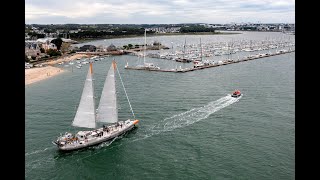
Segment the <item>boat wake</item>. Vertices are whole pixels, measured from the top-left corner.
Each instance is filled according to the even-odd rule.
[[[44,152],[50,149],[53,149],[53,147],[49,147],[44,149],[34,151],[29,153],[25,153],[25,156],[27,156],[40,153]]]
[[[168,118],[166,118],[159,123],[149,129],[151,133],[147,133],[143,138],[136,139],[132,141],[135,141],[147,138],[164,132],[171,131],[175,129],[185,127],[190,125],[201,120],[205,119],[211,115],[212,114],[226,107],[227,107],[236,102],[243,96],[236,98],[231,97],[231,95],[227,95],[227,96],[221,98],[206,105],[202,107],[192,109],[188,111],[173,116]]]

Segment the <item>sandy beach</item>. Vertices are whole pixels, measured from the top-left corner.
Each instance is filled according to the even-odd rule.
[[[65,62],[75,60],[78,58],[84,58],[89,57],[88,55],[80,54],[73,54],[73,55],[66,57],[62,57],[55,60],[54,60],[47,62],[42,63],[42,64],[47,65],[53,65],[61,62]]]
[[[53,65],[62,62],[66,62],[70,61],[75,60],[78,58],[81,58],[88,57],[87,55],[79,54],[74,54],[72,55],[67,57],[63,57],[47,62],[41,64],[46,65],[48,66],[43,67],[27,69],[25,69],[25,85],[27,85],[36,82],[52,77],[61,73],[65,71],[64,70],[60,68],[51,66]]]
[[[54,76],[63,72],[64,72],[63,70],[57,67],[50,66],[46,66],[46,67],[33,68],[29,69],[25,69],[25,85],[31,84],[37,82]]]

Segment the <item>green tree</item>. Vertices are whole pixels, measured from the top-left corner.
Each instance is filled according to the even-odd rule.
[[[34,37],[38,39],[39,38],[44,38],[45,36],[45,34],[39,34],[35,32],[29,32],[28,35],[31,35],[29,36]]]
[[[128,49],[128,46],[126,45],[123,46],[124,49]]]
[[[25,62],[30,62],[29,57],[28,59],[27,55],[25,55]]]
[[[45,52],[44,48],[40,48],[40,52],[42,53],[46,53]]]
[[[54,39],[50,42],[56,45],[58,50],[60,50],[62,43],[63,42],[61,38],[59,37],[56,39]]]
[[[132,44],[128,44],[129,49],[130,49],[134,46]]]
[[[55,56],[61,56],[61,52],[58,51],[53,49],[49,49],[48,48],[47,53],[50,57]]]
[[[186,33],[193,32],[191,33],[198,32],[215,32],[215,28],[209,28],[199,25],[191,25],[189,26],[181,27],[180,30],[181,33]]]
[[[54,33],[55,31],[51,29],[46,28],[45,30],[44,28],[44,32],[47,33]]]
[[[67,54],[72,54],[77,52],[74,50],[71,51]]]
[[[61,52],[64,53],[68,52],[71,45],[70,43],[63,42],[61,46]]]

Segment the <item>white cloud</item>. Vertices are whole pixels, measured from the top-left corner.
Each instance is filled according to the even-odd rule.
[[[251,20],[258,20],[262,22],[281,22],[278,17],[282,17],[281,21],[286,22],[294,22],[295,17],[294,8],[295,4],[294,0],[204,0],[200,1],[182,0],[166,0],[162,1],[158,0],[133,0],[129,1],[121,0],[109,0],[105,1],[101,0],[81,0],[70,0],[66,1],[58,0],[50,0],[46,1],[36,0],[26,0],[26,6],[25,15],[26,23],[45,23],[50,24],[53,19],[56,22],[67,23],[71,21],[75,23],[135,23],[173,23],[196,22],[219,23],[237,22],[240,19],[245,19],[247,22]]]

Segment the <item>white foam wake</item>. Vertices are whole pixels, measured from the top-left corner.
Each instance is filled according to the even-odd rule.
[[[53,147],[49,147],[51,148],[47,148],[39,150],[34,151],[29,153],[25,153],[25,156],[27,156],[40,153],[47,151],[45,150],[53,149]]]
[[[226,96],[221,98],[215,101],[211,102],[206,105],[202,107],[192,109],[188,111],[173,116],[168,118],[166,118],[151,128],[149,129],[152,133],[147,133],[142,139],[143,139],[147,138],[160,133],[168,131],[171,131],[175,129],[180,128],[191,125],[192,124],[201,120],[205,119],[211,115],[212,114],[224,108],[229,106],[234,103],[238,101],[242,96],[238,98],[234,98],[229,95]],[[139,140],[142,138],[140,138],[133,141]]]

